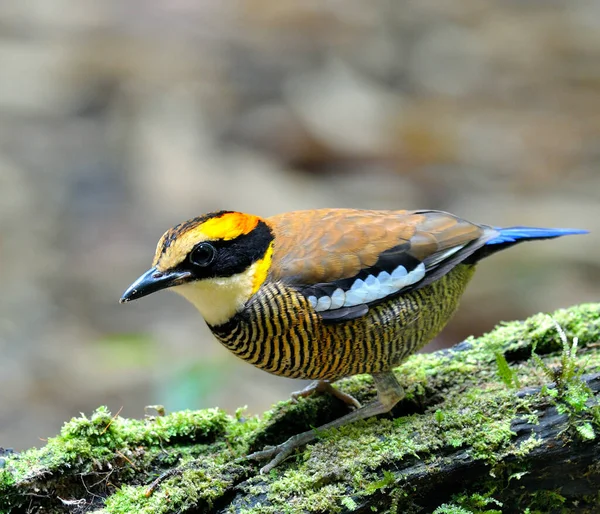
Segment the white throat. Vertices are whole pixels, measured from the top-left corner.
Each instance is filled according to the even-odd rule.
[[[200,280],[173,287],[172,290],[184,297],[196,307],[209,325],[218,326],[230,320],[237,312],[241,311],[245,304],[253,293],[253,284],[255,272],[255,264],[242,273],[231,276]]]

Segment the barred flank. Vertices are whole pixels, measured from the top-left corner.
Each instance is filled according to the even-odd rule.
[[[293,378],[320,379],[334,379],[355,374],[386,371],[397,365],[436,336],[455,312],[460,298],[474,271],[474,266],[460,265],[439,280],[421,289],[393,298],[371,308],[365,316],[347,322],[327,324],[312,309],[305,298],[294,290],[278,283],[265,283],[242,312],[225,325],[211,328],[222,344],[239,357],[270,373]]]

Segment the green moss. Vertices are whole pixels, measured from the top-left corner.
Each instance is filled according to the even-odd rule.
[[[375,482],[369,484],[367,488],[366,488],[368,493],[372,493],[381,489],[385,489],[385,488],[394,484],[396,480],[396,478],[393,473],[388,471],[384,471],[382,479]]]
[[[562,507],[567,499],[556,491],[546,490],[541,490],[532,494],[530,509],[535,512],[537,511],[542,512],[551,512],[553,509]]]
[[[30,450],[22,454],[12,462],[12,476],[15,483],[35,476],[37,471],[52,471],[82,462],[100,463],[113,458],[123,452],[130,453],[132,448],[152,448],[167,443],[204,442],[208,443],[223,435],[230,421],[225,413],[217,409],[210,409],[203,411],[181,411],[163,417],[149,418],[142,420],[125,419],[118,416],[113,417],[106,407],[100,407],[89,418],[85,416],[74,418],[64,425],[59,436],[49,439],[45,448]]]
[[[554,366],[545,362],[535,353],[536,345],[534,344],[532,351],[532,359],[544,373],[549,381],[554,381],[554,389],[544,385],[542,392],[549,397],[556,406],[559,413],[568,415],[571,429],[583,440],[592,440],[596,437],[594,426],[597,422],[599,417],[600,405],[594,401],[594,395],[587,383],[582,379],[583,369],[578,363],[577,357],[578,343],[578,337],[574,336],[571,342],[562,327],[556,321],[552,319],[562,345],[558,366]]]
[[[164,480],[156,490],[150,489],[146,486],[136,486],[124,485],[106,500],[105,509],[107,513],[120,514],[127,514],[134,512],[159,514],[171,512],[180,512],[192,507],[203,509],[210,509],[216,500],[221,497],[227,488],[232,486],[243,471],[242,467],[228,464],[216,465],[208,459],[203,459],[202,464],[197,463]]]
[[[400,462],[407,459],[428,460],[435,466],[435,451],[447,447],[466,447],[475,459],[485,459],[493,462],[501,455],[523,453],[527,448],[511,445],[510,423],[519,407],[510,403],[510,393],[499,385],[496,389],[477,390],[448,402],[447,414],[441,422],[437,422],[435,411],[401,418],[395,421],[384,419],[372,419],[346,426],[328,433],[325,439],[307,447],[293,467],[278,472],[277,476],[271,476],[267,499],[269,504],[247,510],[254,513],[269,513],[282,512],[286,505],[293,505],[298,508],[292,512],[323,512],[318,508],[310,506],[322,504],[325,491],[331,500],[336,497],[343,498],[350,493],[355,500],[387,487],[393,487],[397,479],[392,473],[386,472],[381,477],[376,469],[390,461]],[[330,501],[327,512],[337,512],[341,505]],[[341,483],[352,483],[353,489],[340,488]],[[322,484],[330,485],[326,490]]]
[[[341,501],[342,506],[346,508],[349,512],[355,511],[358,507],[357,503],[350,497],[343,497]]]
[[[453,502],[441,505],[434,511],[434,514],[502,514],[502,510],[503,504],[489,494],[474,493],[468,494],[458,494],[453,497]]]
[[[600,303],[554,312],[553,317],[564,330],[568,342],[578,337],[578,352],[571,345],[568,355],[552,320],[542,313],[524,322],[509,322],[480,338],[467,340],[454,351],[412,356],[396,373],[408,396],[389,416],[369,419],[322,433],[317,441],[301,449],[267,476],[257,475],[258,465],[237,460],[250,450],[283,441],[292,434],[320,425],[348,411],[342,403],[320,395],[297,403],[281,402],[261,419],[245,416],[242,408],[232,417],[217,409],[185,411],[135,421],[111,415],[106,408],[67,422],[57,437],[50,439],[45,447],[7,458],[5,467],[0,470],[0,511],[31,501],[28,493],[35,489],[41,498],[47,493],[51,498],[38,500],[49,512],[65,510],[56,498],[57,492],[68,491],[71,497],[90,498],[90,507],[107,513],[144,512],[163,513],[180,512],[193,507],[200,511],[232,504],[232,511],[256,514],[350,512],[374,498],[388,498],[379,511],[417,511],[420,491],[405,483],[401,470],[414,465],[434,470],[444,465],[446,456],[460,447],[467,458],[486,463],[494,472],[481,483],[481,491],[460,494],[435,511],[439,513],[494,512],[502,510],[494,501],[494,491],[504,489],[528,471],[517,464],[541,443],[534,435],[518,444],[510,427],[515,417],[536,424],[538,408],[552,401],[575,421],[575,433],[565,435],[565,443],[572,434],[583,440],[594,439],[600,428],[600,412],[580,375],[600,368],[600,354],[593,347],[600,333]],[[366,404],[375,394],[371,378],[365,375],[341,381],[339,387]],[[541,387],[549,382],[549,372],[559,385],[518,399],[514,387]],[[561,502],[551,492],[529,500],[538,505]],[[530,357],[533,348],[544,366]],[[166,472],[153,488],[148,485]],[[504,464],[509,456],[513,465]]]
[[[520,389],[520,384],[517,373],[510,367],[504,355],[500,351],[495,353],[498,374],[501,379],[507,387],[515,389]]]
[[[73,419],[64,425],[59,436],[49,439],[45,447],[28,451],[7,460],[6,467],[0,474],[0,510],[19,503],[18,497],[14,492],[15,488],[42,480],[49,472],[56,475],[56,481],[48,481],[44,487],[49,491],[55,488],[67,488],[67,484],[60,484],[64,473],[77,472],[84,476],[89,476],[105,490],[116,493],[109,497],[116,505],[123,500],[123,492],[117,489],[119,484],[136,476],[141,472],[147,472],[150,476],[160,474],[161,470],[204,454],[215,453],[221,462],[232,459],[224,450],[226,443],[217,439],[231,437],[243,440],[243,432],[249,432],[256,426],[257,420],[247,422],[240,417],[232,418],[219,409],[209,409],[201,411],[180,411],[165,416],[151,417],[141,420],[126,419],[113,415],[104,407],[100,407],[89,417],[84,415]],[[131,497],[138,498],[143,496],[143,492],[136,491]],[[103,475],[110,476],[110,482],[101,480]],[[131,492],[137,488],[127,487],[126,491]],[[75,489],[84,487],[80,483]],[[199,483],[207,482],[198,478]]]
[[[472,511],[464,509],[462,507],[450,504],[443,504],[435,510],[432,514],[472,514]]]

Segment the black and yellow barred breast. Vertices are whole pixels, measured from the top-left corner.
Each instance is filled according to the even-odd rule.
[[[450,272],[428,286],[392,298],[370,308],[367,314],[357,319],[335,323],[325,323],[303,295],[279,282],[266,282],[248,303],[243,310],[225,324],[210,328],[223,345],[237,356],[270,373],[293,378],[334,380],[346,376],[362,373],[376,373],[386,371],[396,366],[435,337],[454,314],[462,294],[474,271],[474,265],[458,265]]]

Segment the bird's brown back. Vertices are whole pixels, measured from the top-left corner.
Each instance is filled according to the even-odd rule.
[[[343,209],[321,209],[285,213],[266,219],[275,234],[275,242],[270,277],[275,280],[308,284],[333,281],[354,276],[364,269],[374,265],[383,251],[405,244],[413,256],[422,261],[425,257],[446,249],[475,240],[483,235],[487,227],[477,225],[440,211],[386,211]]]

